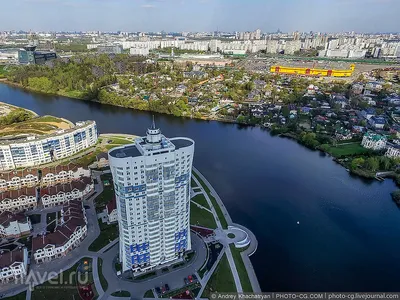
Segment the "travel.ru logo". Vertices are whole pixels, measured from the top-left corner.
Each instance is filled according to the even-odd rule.
[[[66,288],[70,287],[75,289],[79,285],[85,285],[89,283],[89,273],[87,272],[83,273],[75,271],[64,273],[62,269],[58,272],[38,272],[32,271],[25,277],[20,278],[16,279],[15,284],[19,284],[28,285],[31,292],[35,288],[44,288],[51,289],[62,288]],[[46,285],[40,287],[38,286],[46,282]]]

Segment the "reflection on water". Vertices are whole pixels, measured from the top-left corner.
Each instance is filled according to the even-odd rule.
[[[187,119],[155,114],[157,124],[166,136],[188,136],[196,141],[194,164],[209,180],[222,198],[234,221],[250,228],[258,237],[259,249],[251,258],[263,291],[397,291],[399,286],[397,276],[400,265],[400,215],[397,207],[391,199],[390,194],[396,187],[390,179],[383,182],[363,180],[348,173],[345,169],[317,151],[311,151],[291,140],[271,136],[263,129],[232,124]],[[151,122],[151,113],[138,111],[67,98],[34,94],[0,84],[0,101],[28,108],[41,115],[49,114],[75,121],[90,119],[96,120],[100,132],[143,134]]]

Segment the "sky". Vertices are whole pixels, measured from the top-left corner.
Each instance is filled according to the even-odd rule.
[[[56,31],[85,31],[98,30],[103,31],[158,32],[163,30],[167,32],[195,31],[199,32],[216,30],[229,32],[238,31],[252,31],[258,28],[265,32],[274,32],[278,29],[284,32],[302,31],[327,32],[341,32],[345,31],[368,32],[400,32],[400,0],[1,0],[0,7],[0,31],[9,30]]]

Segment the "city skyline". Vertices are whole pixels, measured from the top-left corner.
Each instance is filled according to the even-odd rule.
[[[288,0],[284,2],[276,0],[266,1],[252,0],[251,3],[237,0],[144,0],[133,1],[123,0],[17,0],[3,4],[0,13],[0,30],[64,31],[89,31],[93,30],[108,31],[134,31],[157,32],[164,30],[168,32],[178,32],[185,31],[198,32],[219,30],[228,32],[239,31],[249,31],[259,28],[264,32],[273,32],[279,29],[285,32],[299,31],[304,32],[312,31],[323,32],[342,32],[353,31],[362,33],[385,32],[397,32],[400,24],[395,13],[400,10],[400,2],[392,0]]]

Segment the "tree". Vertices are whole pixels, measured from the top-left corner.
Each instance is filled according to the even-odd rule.
[[[369,157],[366,161],[366,165],[367,169],[368,169],[374,172],[378,170],[379,168],[379,160],[375,157]]]
[[[357,167],[362,167],[364,165],[365,161],[365,159],[361,157],[357,158],[354,158],[351,163],[351,168],[354,169],[359,168]]]
[[[390,158],[383,156],[382,155],[379,159],[379,164],[381,169],[386,170],[386,171],[391,169],[392,167],[392,160]]]

